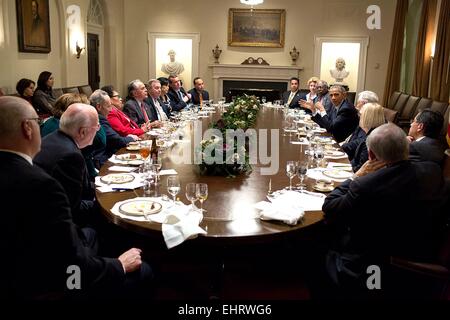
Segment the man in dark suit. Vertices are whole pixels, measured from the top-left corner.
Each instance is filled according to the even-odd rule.
[[[333,135],[337,142],[344,141],[355,129],[358,125],[359,119],[357,109],[345,99],[345,89],[341,86],[335,85],[330,88],[329,95],[334,106],[328,112],[319,104],[313,104],[305,101],[301,101],[301,105],[306,108],[310,109],[313,115],[312,119],[323,128]]]
[[[317,102],[315,103],[320,103],[324,108],[326,112],[330,112],[329,111],[333,105],[333,104],[330,98],[328,90],[328,84],[327,82],[323,80],[319,80],[317,83],[316,87],[317,93]]]
[[[208,101],[209,99],[209,95],[208,91],[204,90],[204,82],[200,77],[196,77],[193,81],[194,87],[187,93],[191,94],[191,102],[195,105],[203,105],[203,101]]]
[[[190,93],[186,93],[185,89],[181,86],[181,83],[178,77],[178,76],[171,75],[170,77],[169,75],[169,83],[170,89],[168,93],[168,95],[170,99],[170,104],[173,112],[174,111],[179,111],[187,107],[188,103],[192,102],[191,101],[191,95]]]
[[[60,122],[60,129],[46,136],[42,141],[41,151],[35,157],[34,162],[60,183],[64,188],[69,198],[74,219],[75,222],[82,226],[92,222],[93,214],[95,209],[93,200],[95,192],[89,181],[85,160],[80,149],[84,148],[92,144],[94,138],[100,127],[97,113],[94,107],[85,104],[77,103],[68,107],[61,117]]]
[[[106,91],[100,90],[95,90],[91,95],[89,99],[92,106],[97,110],[100,124],[106,134],[106,147],[102,150],[96,153],[95,158],[100,163],[98,164],[102,165],[114,154],[120,149],[126,147],[129,142],[136,141],[140,138],[136,135],[130,134],[124,137],[120,136],[111,126],[107,118],[112,109],[111,99]]]
[[[289,108],[300,108],[299,102],[300,100],[305,98],[305,96],[300,94],[299,87],[299,78],[293,76],[290,80],[290,90],[284,93],[283,96],[283,102],[284,104],[288,104]],[[310,110],[304,109],[309,113],[311,113]]]
[[[436,237],[435,220],[439,214],[446,197],[444,183],[440,169],[435,163],[428,162],[416,163],[408,161],[408,143],[405,133],[398,127],[393,124],[385,124],[373,130],[367,139],[369,159],[355,175],[353,179],[347,180],[329,194],[322,207],[329,228],[336,227],[339,240],[334,239],[334,247],[327,255],[327,270],[335,284],[364,293],[368,292],[366,281],[370,275],[366,270],[371,265],[379,266],[382,272],[387,269],[383,268],[391,255],[417,259],[429,259],[433,258]]]
[[[63,293],[84,297],[95,292],[99,294],[117,293],[128,288],[126,283],[137,271],[147,283],[151,273],[148,265],[142,262],[140,249],[133,248],[124,253],[118,258],[105,258],[97,256],[92,247],[86,247],[78,236],[83,233],[72,221],[70,206],[64,190],[58,182],[34,164],[32,158],[39,152],[41,142],[37,115],[32,106],[24,100],[16,97],[0,97],[0,136],[0,200],[2,204],[2,220],[3,230],[0,234],[1,252],[8,258],[0,264],[0,273],[4,275],[0,289],[0,299],[42,299],[61,298]],[[67,287],[68,279],[73,273],[67,271],[70,266],[79,266],[80,272],[81,290],[71,290]]]
[[[443,165],[445,157],[444,149],[445,149],[444,145],[439,141],[439,137],[442,127],[444,124],[444,118],[440,113],[430,110],[422,110],[415,118],[411,124],[408,136],[408,138],[411,142],[409,147],[410,153],[409,160],[418,161],[431,161],[436,163],[441,166]]]
[[[148,85],[148,97],[145,101],[150,107],[151,115],[152,119],[155,119],[159,121],[166,121],[170,119],[170,111],[166,105],[160,100],[161,89],[161,85],[160,81],[155,79],[150,79]]]
[[[123,112],[132,120],[140,126],[145,123],[150,130],[153,127],[160,127],[160,124],[154,116],[150,109],[150,106],[144,101],[148,96],[147,88],[142,81],[137,79],[132,81],[128,84],[128,99],[124,105]]]

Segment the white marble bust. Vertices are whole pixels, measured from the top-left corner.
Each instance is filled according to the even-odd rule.
[[[171,49],[168,53],[170,57],[170,62],[168,63],[163,63],[161,67],[161,71],[170,76],[171,75],[176,76],[180,74],[184,71],[184,67],[182,63],[180,62],[175,61],[175,55],[176,55],[175,51]]]
[[[345,70],[345,66],[346,64],[344,59],[340,57],[336,59],[335,69],[331,69],[330,72],[331,77],[333,77],[334,78],[336,83],[344,83],[344,79],[348,77],[349,73],[350,72]]]

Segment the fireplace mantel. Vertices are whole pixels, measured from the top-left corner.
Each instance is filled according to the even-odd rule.
[[[304,68],[296,66],[279,66],[257,65],[245,65],[223,64],[210,64],[209,66],[212,70],[212,76],[214,84],[214,101],[223,96],[223,80],[258,81],[267,81],[284,82],[288,84],[290,77],[299,77],[299,72]]]

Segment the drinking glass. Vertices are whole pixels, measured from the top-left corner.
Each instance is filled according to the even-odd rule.
[[[264,96],[261,97],[261,101],[264,105],[266,102],[266,97]]]
[[[300,190],[304,190],[306,186],[304,183],[304,180],[307,173],[308,167],[308,162],[306,161],[299,161],[297,164],[297,176],[299,177],[300,181],[300,182],[298,185]]]
[[[199,201],[200,201],[201,205],[200,211],[202,212],[206,212],[205,208],[204,210],[203,207],[203,202],[207,199],[208,195],[208,185],[205,183],[199,183],[197,184],[196,185],[196,196]]]
[[[196,200],[198,200],[196,192],[196,183],[188,183],[186,186],[185,194],[187,199],[191,202],[191,209],[194,211],[198,209],[194,204]]]
[[[148,158],[150,154],[152,144],[152,140],[147,140],[145,141],[140,141],[140,147],[139,152],[145,162]]]
[[[315,158],[317,163],[317,167],[321,167],[324,159],[324,150],[322,145],[317,144],[314,153],[314,158]]]
[[[167,189],[169,193],[173,196],[173,203],[175,206],[176,200],[176,196],[180,191],[180,182],[178,176],[169,176],[167,180]]]
[[[162,161],[161,157],[158,157],[151,160],[151,168],[152,170],[155,174],[155,185],[157,185],[159,181],[159,173],[162,167]]]
[[[292,190],[292,180],[296,173],[296,169],[295,162],[293,161],[287,161],[286,168],[286,173],[289,178],[289,188],[285,188],[291,190]]]

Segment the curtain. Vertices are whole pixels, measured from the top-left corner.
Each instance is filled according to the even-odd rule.
[[[397,0],[397,3],[395,17],[391,43],[390,53],[384,93],[383,105],[387,107],[390,96],[393,92],[399,89],[400,83],[401,68],[403,48],[405,24],[406,17],[408,9],[408,0]]]
[[[428,97],[429,95],[428,91],[430,79],[432,46],[432,42],[434,37],[435,21],[437,1],[435,0],[423,0],[421,17],[417,42],[416,53],[416,62],[415,64],[416,68],[413,82],[412,95],[423,97]]]
[[[431,97],[433,100],[444,101],[449,101],[450,85],[450,18],[450,0],[442,0],[436,37],[436,41],[435,54],[433,63],[431,85]]]

